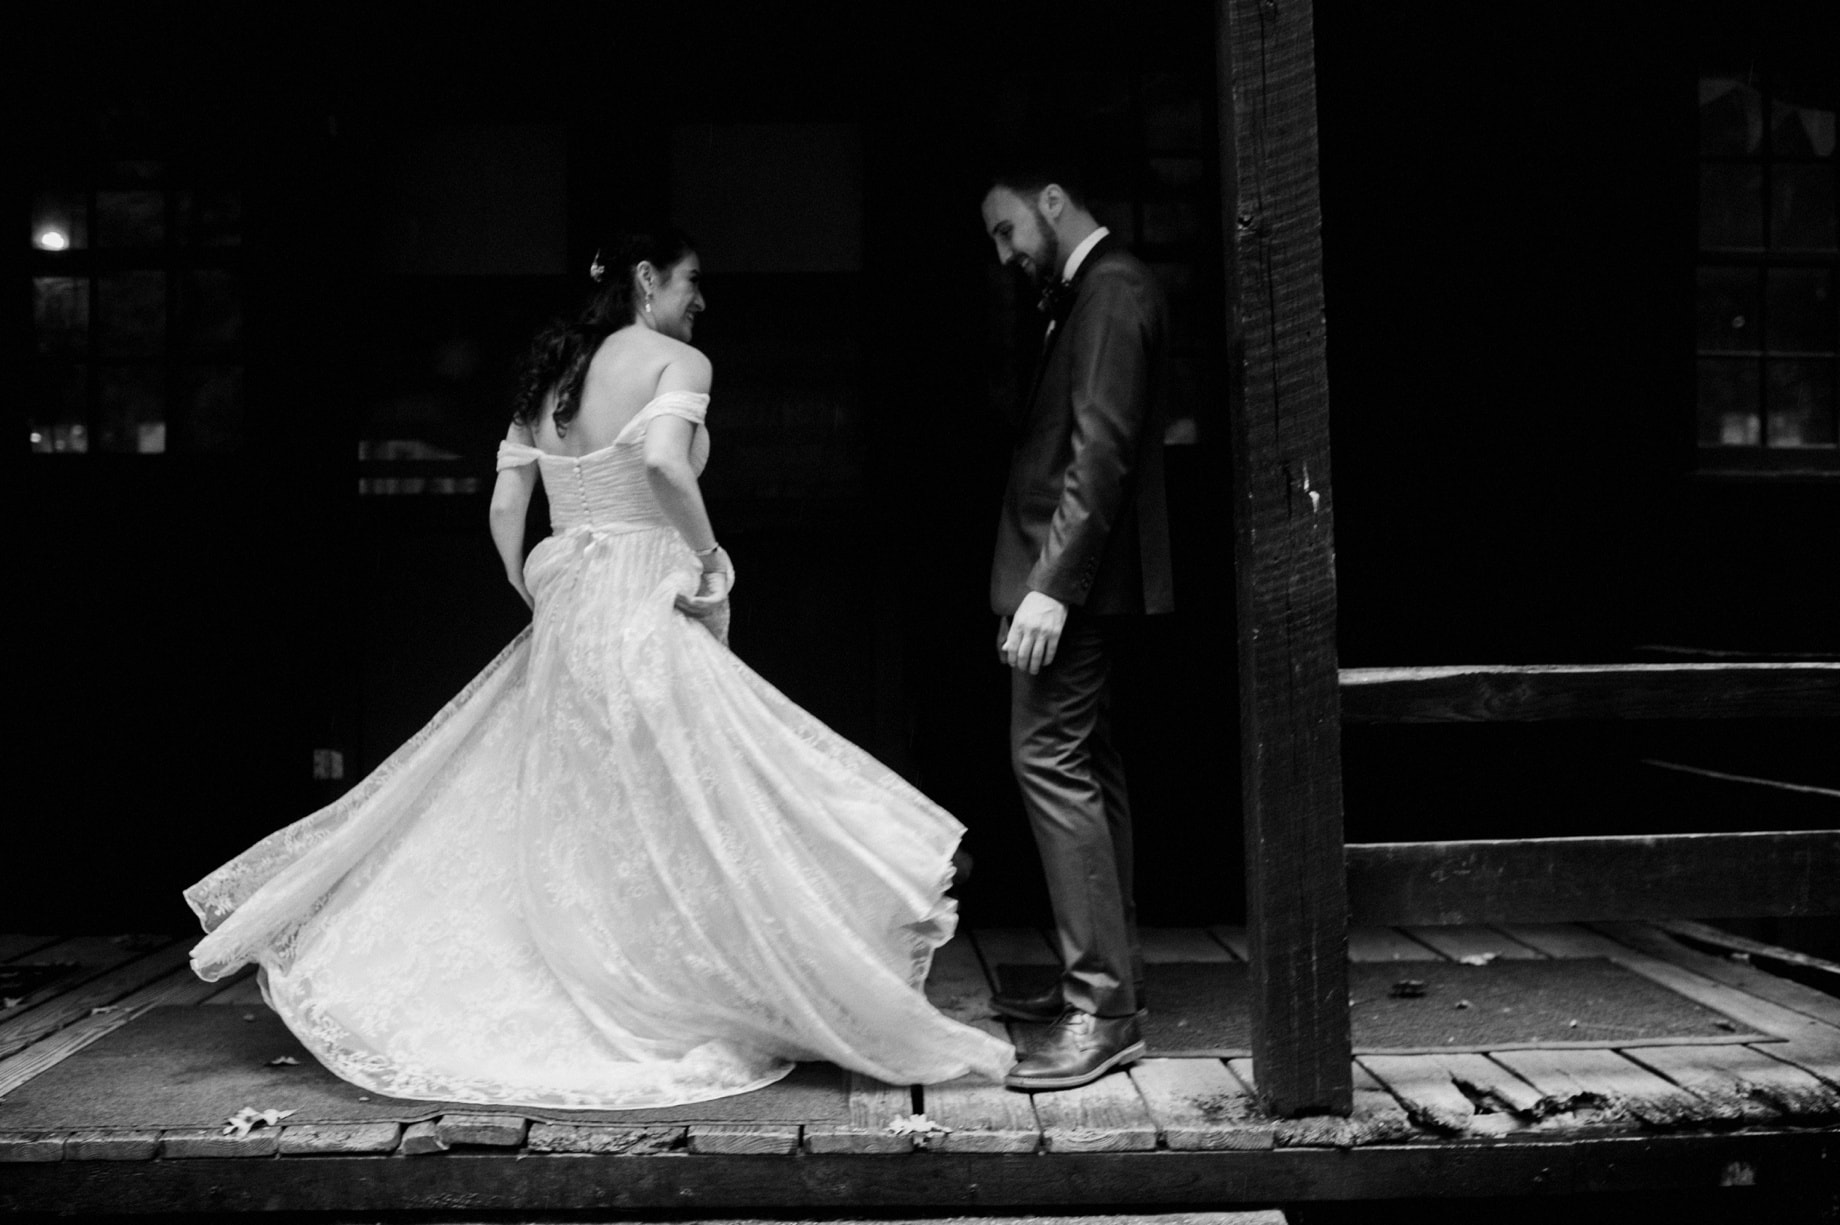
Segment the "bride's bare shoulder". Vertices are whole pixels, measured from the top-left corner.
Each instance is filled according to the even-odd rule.
[[[707,393],[713,381],[713,367],[708,357],[698,349],[688,343],[660,335],[659,339],[666,347],[660,352],[664,359],[659,378],[658,391],[680,390]]]

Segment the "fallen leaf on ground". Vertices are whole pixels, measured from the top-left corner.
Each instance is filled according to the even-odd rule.
[[[949,1133],[951,1129],[931,1121],[923,1114],[916,1114],[897,1118],[891,1120],[887,1128],[890,1133],[920,1135]]]
[[[245,1106],[235,1114],[227,1117],[227,1124],[223,1129],[222,1134],[233,1134],[239,1139],[247,1135],[254,1128],[260,1126],[277,1126],[280,1120],[293,1114],[294,1110],[281,1110],[271,1109],[258,1111],[251,1107]]]
[[[299,1064],[300,1060],[296,1057],[289,1055],[281,1055],[267,1062],[267,1066],[294,1066]]]
[[[1464,956],[1458,959],[1461,964],[1473,966],[1486,966],[1501,956],[1498,952],[1488,952]]]

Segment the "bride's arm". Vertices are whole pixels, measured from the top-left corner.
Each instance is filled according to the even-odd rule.
[[[505,468],[498,473],[491,500],[489,518],[491,537],[505,567],[507,579],[527,606],[534,609],[534,602],[523,578],[524,553],[523,548],[529,502],[538,476],[535,463]],[[529,445],[532,440],[529,429],[514,422],[507,433],[507,439]]]
[[[708,552],[717,543],[690,457],[696,426],[687,419],[660,413],[647,424],[644,442],[644,457],[648,480],[662,510],[690,548],[699,554],[705,573],[730,570],[729,560],[720,549]],[[696,350],[689,350],[664,370],[657,392],[686,391],[707,394],[712,381],[709,360]]]

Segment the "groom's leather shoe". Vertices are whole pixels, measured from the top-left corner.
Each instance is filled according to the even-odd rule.
[[[1144,1057],[1146,1047],[1140,1032],[1137,1015],[1107,1018],[1069,1008],[1056,1020],[1039,1045],[1017,1062],[1004,1079],[1008,1088],[1025,1091],[1049,1091],[1070,1089],[1092,1082],[1108,1072]]]

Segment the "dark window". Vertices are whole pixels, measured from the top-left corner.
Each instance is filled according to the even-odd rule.
[[[1748,73],[1703,76],[1699,82],[1699,212],[1696,351],[1698,356],[1697,440],[1703,469],[1840,470],[1836,402],[1840,341],[1835,302],[1840,289],[1840,251],[1836,251],[1835,110],[1832,81],[1814,75],[1805,80]]]
[[[232,189],[177,183],[162,162],[124,161],[110,164],[86,183],[49,187],[32,196],[28,263],[34,334],[28,424],[32,452],[225,452],[240,443],[243,399],[244,282],[241,270],[242,219],[240,194]]]

